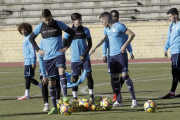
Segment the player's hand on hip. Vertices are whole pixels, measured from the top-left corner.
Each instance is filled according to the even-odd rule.
[[[166,57],[168,57],[167,51],[164,51],[165,58]]]
[[[91,57],[91,53],[92,55],[94,53],[96,49],[94,48],[92,49],[91,49],[89,53]]]
[[[42,81],[43,85],[48,85],[48,79],[45,77],[44,76]]]
[[[62,53],[64,52],[65,53],[67,51],[68,47],[63,47],[63,48],[58,50]]]
[[[38,52],[41,56],[45,56],[46,55],[45,52],[47,51],[42,50],[38,50]]]
[[[130,55],[131,59],[134,59],[134,55],[132,54]]]
[[[81,61],[84,61],[84,57],[83,56],[79,56]]]
[[[36,64],[32,64],[32,68],[35,69],[36,68]]]
[[[171,60],[171,56],[169,56],[168,59]]]
[[[107,63],[107,57],[103,57],[103,62],[106,63]]]
[[[122,52],[120,53],[125,53],[126,49],[126,47],[124,45],[122,46],[120,51]]]

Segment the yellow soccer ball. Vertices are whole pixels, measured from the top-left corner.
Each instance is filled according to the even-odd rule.
[[[82,111],[88,111],[89,109],[89,100],[82,98],[79,102],[79,109]]]
[[[144,109],[147,113],[151,113],[156,111],[157,107],[156,103],[152,100],[149,100],[145,102],[144,105]]]
[[[103,110],[111,110],[112,108],[112,100],[108,98],[104,98],[104,100],[103,98],[100,104],[100,106],[101,106]]]
[[[60,113],[63,115],[71,115],[71,114],[73,111],[73,109],[71,105],[67,103],[65,103],[61,105],[60,109]]]
[[[89,103],[90,110],[95,111],[99,110],[101,108],[100,103],[98,100],[91,100]]]
[[[57,103],[57,109],[61,109],[60,108],[63,103],[63,101],[62,100],[58,100]]]

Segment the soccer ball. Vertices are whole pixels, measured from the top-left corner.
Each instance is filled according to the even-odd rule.
[[[76,100],[72,99],[69,103],[72,107],[73,108],[73,112],[77,111],[79,107],[79,102]]]
[[[92,111],[96,111],[100,109],[101,108],[100,103],[100,102],[96,100],[92,100],[89,102],[89,106]]]
[[[112,108],[112,100],[108,98],[104,98],[101,102],[100,104],[103,110],[111,110]]]
[[[144,110],[149,113],[154,112],[156,111],[157,107],[156,103],[152,100],[149,100],[145,102],[144,105]]]
[[[72,106],[70,104],[66,103],[65,103],[61,105],[60,110],[60,111],[62,115],[71,115],[71,114],[73,110]]]
[[[61,109],[60,108],[63,103],[63,101],[62,100],[58,100],[57,103],[57,109]]]
[[[102,102],[102,97],[98,96],[96,96],[96,98],[95,96],[93,100],[96,100],[100,102],[101,100]]]
[[[79,108],[79,102],[76,100],[74,100],[77,111]]]
[[[89,100],[82,98],[79,102],[79,109],[83,111],[88,111],[89,109]]]

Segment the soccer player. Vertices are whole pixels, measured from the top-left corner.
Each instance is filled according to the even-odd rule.
[[[79,77],[80,74],[81,76],[81,68],[82,68],[87,71],[87,82],[89,90],[90,98],[90,100],[93,99],[93,80],[91,72],[92,72],[91,68],[91,64],[90,60],[89,51],[90,50],[92,46],[92,42],[90,32],[88,28],[82,26],[82,19],[81,14],[77,13],[73,13],[72,15],[71,13],[71,18],[73,22],[73,24],[72,28],[75,32],[75,36],[71,44],[71,69],[73,76],[73,83],[76,83]],[[77,95],[78,87],[74,87],[73,89],[72,87],[72,92],[74,100],[75,99],[77,99]],[[69,34],[67,33],[65,33],[63,41],[67,41],[69,40]],[[88,44],[87,46],[86,41],[86,39]],[[67,42],[63,42],[65,43]]]
[[[36,65],[36,55],[35,51],[33,47],[29,41],[30,34],[32,33],[32,26],[28,23],[23,23],[19,25],[18,28],[19,33],[24,36],[23,47],[23,54],[25,62],[24,63],[24,69],[25,85],[26,89],[25,92],[24,96],[23,96],[17,99],[20,100],[30,99],[30,93],[29,95],[30,89],[30,87],[31,83],[35,85],[40,87],[41,89],[41,82],[40,84],[37,80],[33,79],[35,71]]]
[[[116,102],[112,105],[115,107],[119,106],[123,106],[121,99],[121,84],[119,79],[119,75],[121,72],[122,76],[122,77],[125,81],[131,94],[132,98],[132,103],[131,107],[137,107],[137,101],[135,95],[133,84],[128,74],[128,61],[126,51],[126,49],[129,44],[133,39],[135,35],[131,30],[130,30],[123,24],[116,22],[113,21],[110,13],[106,12],[105,12],[100,15],[100,20],[104,26],[105,27],[104,31],[104,35],[103,37],[97,45],[90,51],[90,55],[94,53],[97,47],[98,48],[107,38],[109,39],[110,51],[108,63],[109,65],[108,73],[112,75],[112,78],[114,82],[114,88],[117,98]],[[126,34],[129,36],[127,41],[125,38],[125,34]]]
[[[109,57],[108,55],[109,55],[110,51],[109,46],[109,41],[107,38],[103,44],[102,43],[103,58],[103,62],[106,63],[107,63],[107,59],[108,61],[107,57],[108,56],[108,59]],[[110,13],[112,17],[112,19],[114,22],[118,22],[119,20],[119,12],[116,10],[112,10]],[[111,78],[111,83],[112,89],[114,94],[113,99],[112,101],[115,102],[116,100],[116,95],[114,89],[114,83],[112,77]],[[134,59],[134,54],[133,56],[131,44],[130,43],[127,47],[128,52],[129,51],[131,59]],[[121,88],[124,83],[124,81],[121,75],[120,80],[121,84]],[[128,38],[128,35],[125,36],[127,41]],[[107,54],[107,50],[108,50],[108,54]],[[109,64],[108,67],[109,69]]]
[[[162,97],[164,99],[169,99],[174,98],[175,94],[176,86],[177,88],[178,81],[180,81],[180,56],[179,58],[180,50],[180,26],[178,10],[175,8],[171,8],[167,13],[170,21],[172,22],[169,26],[168,34],[166,42],[164,49],[164,54],[167,58],[168,57],[167,52],[167,51],[170,47],[170,51],[171,57],[168,58],[171,59],[172,64],[171,68],[172,66],[172,77],[173,77],[171,90],[170,91],[166,96]]]
[[[54,20],[51,14],[50,10],[46,9],[45,8],[42,12],[42,16],[43,22],[37,25],[30,37],[30,41],[34,47],[37,52],[43,57],[44,66],[46,71],[46,75],[48,79],[49,83],[49,89],[53,107],[49,113],[47,114],[58,114],[59,112],[58,108],[57,110],[56,97],[56,91],[57,91],[56,86],[56,82],[55,75],[56,77],[59,73],[61,86],[63,93],[63,102],[69,102],[69,100],[67,96],[67,80],[65,74],[66,64],[65,53],[68,48],[70,45],[75,34],[73,30],[70,28],[64,23],[60,21],[56,20]],[[63,46],[62,39],[62,30],[70,34],[69,40],[67,46]],[[40,49],[35,41],[35,38],[41,33],[43,39],[42,40],[43,50]]]

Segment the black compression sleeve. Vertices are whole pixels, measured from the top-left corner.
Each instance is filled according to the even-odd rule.
[[[67,46],[68,44],[68,40],[64,38],[63,39],[63,46]]]
[[[69,40],[68,39],[66,47],[70,47],[72,41],[75,35],[74,29],[73,31],[69,26],[68,28],[64,31],[70,35]]]
[[[91,37],[89,38],[87,38],[88,44],[87,48],[86,49],[82,55],[84,58],[86,57],[90,50],[92,46],[92,41]]]
[[[40,51],[40,49],[37,44],[35,40],[35,38],[38,36],[36,35],[32,32],[31,36],[30,34],[29,40],[33,46],[36,51],[38,52],[39,49]]]

